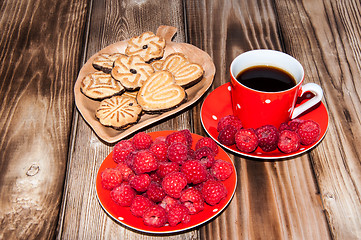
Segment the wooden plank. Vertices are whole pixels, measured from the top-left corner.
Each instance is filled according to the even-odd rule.
[[[228,208],[215,220],[201,228],[201,239],[326,239],[330,237],[326,220],[319,197],[308,155],[303,156],[283,161],[259,161],[251,159],[246,159],[230,154],[233,158],[236,166],[239,180],[235,196]],[[272,1],[244,1],[240,2],[232,1],[187,1],[187,22],[189,26],[189,37],[191,44],[202,45],[213,58],[216,65],[217,72],[215,80],[214,88],[229,81],[229,66],[233,58],[245,51],[260,48],[264,48],[285,51],[283,44],[280,40],[283,36],[279,34],[278,16],[290,14],[284,10],[276,11]],[[288,27],[294,29],[301,27],[300,23],[293,25]],[[281,33],[288,35],[288,29]],[[292,11],[298,13],[297,8]]]
[[[71,239],[158,239],[158,237],[141,233],[128,229],[112,220],[103,210],[97,200],[95,189],[95,178],[98,170],[103,160],[110,152],[113,146],[100,141],[79,114],[75,112],[71,152],[68,165],[65,192],[59,224],[58,238]],[[84,61],[101,49],[112,43],[138,35],[145,31],[156,31],[159,25],[170,25],[179,28],[174,41],[182,42],[186,41],[182,1],[163,1],[161,5],[158,1],[122,1],[108,0],[106,1],[91,1],[91,15],[89,23],[88,43],[85,47],[86,55]],[[189,112],[184,112],[155,126],[143,130],[150,131],[191,128]],[[193,239],[198,238],[198,231],[191,231],[173,236],[165,236],[164,239]]]
[[[361,235],[361,206],[360,202],[361,180],[361,168],[360,163],[361,155],[360,142],[361,131],[360,116],[361,111],[360,94],[360,84],[359,77],[361,73],[361,61],[360,57],[361,39],[360,16],[361,6],[359,1],[346,0],[348,1],[300,1],[290,2],[276,1],[278,11],[293,13],[297,10],[297,14],[280,15],[281,27],[285,33],[291,32],[290,26],[295,22],[301,27],[294,30],[289,34],[285,34],[285,46],[305,65],[306,81],[311,81],[320,84],[325,92],[324,101],[328,108],[330,120],[329,130],[324,141],[311,154],[312,162],[319,186],[322,200],[333,239],[359,239]]]
[[[73,107],[73,86],[75,77],[79,68],[79,61],[78,57],[81,52],[82,35],[84,31],[87,1],[48,1],[32,0],[28,1],[13,0],[9,1],[1,1],[0,8],[0,75],[0,94],[1,98],[0,109],[0,131],[1,135],[0,152],[0,239],[51,239],[55,234],[61,199],[66,166]]]

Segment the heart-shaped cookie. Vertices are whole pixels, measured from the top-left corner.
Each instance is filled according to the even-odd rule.
[[[197,83],[202,79],[204,71],[202,67],[198,64],[189,62],[189,61],[185,55],[181,53],[174,53],[167,56],[163,61],[161,69],[170,71],[174,76],[176,84],[185,88],[189,87]]]
[[[143,83],[154,71],[153,67],[149,64],[145,63],[143,59],[139,55],[130,56],[122,55],[117,58],[114,62],[114,66],[111,72],[112,77],[123,85],[126,90],[133,91],[139,89],[143,84]]]
[[[144,111],[150,113],[155,113],[167,111],[180,105],[184,101],[186,100],[186,93],[184,89],[175,83],[173,75],[168,71],[161,70],[154,73],[145,81],[143,85],[140,89],[137,96],[137,101]]]

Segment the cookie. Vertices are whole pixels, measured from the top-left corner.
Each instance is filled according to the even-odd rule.
[[[137,95],[137,101],[144,111],[148,113],[158,113],[170,110],[180,105],[184,101],[186,100],[186,93],[184,89],[175,83],[173,75],[168,71],[161,70],[154,73],[149,77],[140,89]]]
[[[123,93],[122,96],[129,97],[136,99],[136,98],[138,91],[127,91]]]
[[[150,62],[152,60],[162,58],[164,53],[164,50],[166,43],[164,38],[157,36],[154,33],[150,32],[145,32],[139,36],[134,37],[129,40],[126,47],[125,52],[126,55],[140,55],[146,62]]]
[[[83,94],[92,99],[99,100],[113,96],[122,94],[124,91],[124,87],[117,81],[112,78],[110,74],[107,74],[101,71],[96,71],[96,72],[88,74],[88,75],[84,77],[81,83],[80,89]]]
[[[124,54],[119,53],[107,54],[109,53],[104,53],[95,57],[95,58],[92,63],[92,66],[96,69],[104,72],[110,74],[113,67],[114,61],[120,56]]]
[[[137,55],[131,56],[122,55],[115,60],[113,69],[112,70],[111,75],[124,86],[125,89],[129,91],[134,91],[139,89],[143,84],[143,83],[154,71],[153,67],[149,64],[144,62],[144,61],[141,57]]]
[[[142,110],[140,106],[136,101],[136,99],[122,96],[114,96],[110,98],[103,100],[100,104],[96,111],[96,116],[102,125],[110,127],[117,129],[123,129],[137,122],[140,118]]]
[[[156,71],[162,70],[163,60],[161,59],[159,60],[157,60],[150,63],[151,65],[154,69]]]
[[[167,56],[164,60],[161,69],[170,71],[174,76],[176,84],[181,86],[185,88],[189,87],[199,82],[203,77],[204,69],[198,64],[189,62],[188,58],[184,54],[180,53],[174,53]]]

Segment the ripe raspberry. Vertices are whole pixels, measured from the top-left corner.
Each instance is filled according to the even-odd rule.
[[[279,136],[278,146],[279,150],[285,153],[289,153],[297,151],[300,147],[300,138],[296,132],[288,130],[285,130],[281,132]]]
[[[129,182],[130,186],[134,188],[136,191],[141,192],[145,192],[150,184],[151,183],[151,179],[149,175],[147,174],[141,174],[139,175],[134,175],[131,177],[130,178]]]
[[[165,142],[166,138],[166,136],[161,136],[157,137],[154,141],[154,143],[163,142]]]
[[[179,131],[171,133],[167,136],[165,141],[168,146],[172,145],[174,143],[182,143],[188,146],[188,140],[185,134],[180,131]]]
[[[216,180],[213,175],[210,174],[208,170],[207,173],[208,172],[207,179],[208,180],[199,184],[192,186],[192,187],[200,192],[201,192],[202,189],[205,182],[207,182],[207,181],[213,179],[211,180]],[[202,197],[203,199],[203,196]]]
[[[201,148],[202,147],[206,146],[210,148],[214,151],[215,154],[218,154],[218,150],[219,151],[217,143],[212,139],[209,137],[204,137],[200,139],[199,139],[197,143],[196,142],[195,150],[197,150]]]
[[[207,178],[207,171],[206,167],[197,160],[188,160],[182,165],[181,170],[181,171],[186,177],[188,184],[198,184],[206,180]]]
[[[195,151],[195,156],[196,160],[199,160],[204,157],[210,155],[214,157],[216,156],[215,152],[209,147],[207,146],[205,146],[200,148]]]
[[[215,176],[211,171],[211,168],[207,169],[207,180],[212,180],[210,179],[214,180],[218,180]],[[202,190],[198,188],[196,188],[199,190]]]
[[[256,135],[253,129],[240,129],[236,134],[235,138],[236,146],[240,151],[248,153],[252,152],[257,148],[258,144],[258,140]]]
[[[122,140],[114,146],[113,151],[113,161],[117,163],[124,162],[129,153],[135,150],[132,144],[132,141],[130,140]]]
[[[159,177],[163,178],[167,175],[172,172],[179,172],[180,170],[180,168],[178,164],[174,162],[162,162],[160,163],[158,168],[157,173],[159,176]]]
[[[114,188],[113,189],[110,193],[111,199],[117,204],[123,207],[129,207],[131,204],[136,195],[136,193],[132,187],[128,184],[126,183],[122,183],[122,184]]]
[[[180,131],[186,138],[187,139],[188,147],[191,147],[193,142],[193,139],[191,133],[188,129],[185,129]]]
[[[158,142],[154,142],[150,148],[150,151],[155,155],[158,160],[158,161],[163,162],[167,161],[167,151],[168,147],[164,141],[156,141]]]
[[[217,179],[223,181],[229,178],[233,172],[233,168],[232,164],[226,161],[219,159],[220,160],[216,160],[210,170],[211,174]]]
[[[299,124],[297,129],[296,132],[299,136],[300,138],[301,144],[306,145],[310,145],[316,142],[320,135],[321,131],[321,129],[318,123],[312,120],[306,120]]]
[[[145,211],[150,207],[154,205],[154,204],[152,201],[145,197],[141,195],[137,195],[134,199],[130,207],[130,210],[133,215],[137,217],[142,217]]]
[[[220,143],[227,146],[231,146],[231,145],[235,144],[235,135],[237,131],[236,127],[235,127],[232,125],[227,125],[219,132],[218,139]]]
[[[206,166],[206,168],[208,168],[212,167],[215,161],[215,158],[213,156],[209,155],[205,157],[204,157],[199,160],[202,164]]]
[[[134,175],[134,173],[131,168],[126,165],[125,163],[121,162],[117,164],[116,169],[121,173],[123,181],[124,181],[128,182],[130,177],[130,176]]]
[[[125,164],[132,169],[133,169],[133,165],[134,159],[138,152],[142,151],[140,150],[135,150],[131,152],[127,155],[127,156],[125,160]]]
[[[137,152],[133,159],[133,169],[136,174],[139,174],[153,171],[157,170],[158,166],[158,162],[156,158],[153,153],[148,150],[143,150],[138,152]]]
[[[132,143],[135,149],[139,150],[148,149],[150,147],[153,142],[153,141],[150,135],[144,132],[140,132],[136,134],[135,134],[132,140]]]
[[[144,212],[143,217],[143,221],[145,225],[153,227],[157,227],[157,228],[161,227],[165,225],[167,221],[167,218],[165,209],[157,205],[155,205],[150,207]]]
[[[210,205],[212,205],[212,206],[217,204],[223,199],[227,196],[227,190],[223,183],[221,181],[213,180],[207,180],[203,185],[201,192],[205,201]]]
[[[284,130],[291,130],[291,129],[287,122],[283,122],[285,123],[281,123],[278,129],[279,133],[280,132]]]
[[[101,183],[103,188],[109,190],[111,190],[115,187],[121,184],[122,180],[122,176],[121,172],[116,169],[110,168],[106,168],[101,174]]]
[[[188,148],[185,144],[177,142],[175,142],[168,147],[167,154],[167,158],[171,161],[181,165],[182,164],[187,160],[188,155]]]
[[[263,151],[268,152],[272,151],[277,149],[278,137],[279,137],[277,128],[275,126],[271,125],[266,125],[256,129],[255,132],[258,138],[258,145]]]
[[[184,223],[185,224],[189,222],[190,222],[190,217],[188,208],[181,204],[175,204],[169,207],[169,211],[167,213],[168,222],[170,226],[175,226],[180,223]]]
[[[216,155],[212,149],[206,146],[200,148],[196,151],[195,152],[195,159],[200,161],[200,162],[206,166],[206,168],[210,168],[213,164],[215,160],[215,157]]]
[[[170,206],[175,205],[173,204],[178,204],[181,202],[177,199],[173,198],[169,196],[165,196],[162,201],[159,205],[159,206],[163,207],[166,211],[167,213],[169,210]]]
[[[165,191],[162,189],[160,185],[154,182],[151,182],[147,189],[146,194],[150,200],[152,200],[154,203],[161,202],[166,195]]]
[[[230,125],[234,126],[237,130],[237,131],[242,128],[242,124],[239,118],[233,115],[228,115],[226,116],[221,118],[218,123],[217,127],[217,131],[220,132],[222,131],[225,126]]]
[[[163,181],[162,182],[162,186],[165,193],[172,197],[176,198],[180,198],[182,190],[186,187],[187,183],[187,179],[185,175],[183,173],[179,172],[173,172],[164,177]]]
[[[189,146],[187,154],[187,159],[190,160],[195,159],[195,151],[191,148]]]
[[[299,119],[295,118],[297,119],[293,119],[290,121],[288,123],[289,126],[291,131],[296,131],[298,127],[298,125],[304,121],[305,120]]]
[[[187,207],[190,213],[191,214],[195,214],[203,210],[204,210],[204,200],[202,196],[200,191],[196,189],[191,187],[183,191],[181,195],[180,200],[183,204],[186,208]]]
[[[162,180],[162,178],[158,175],[156,171],[154,171],[149,174],[149,175],[151,179],[151,181],[156,183],[161,184]]]

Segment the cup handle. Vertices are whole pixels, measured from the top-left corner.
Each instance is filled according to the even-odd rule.
[[[315,96],[306,102],[299,106],[294,109],[292,115],[291,114],[291,119],[293,119],[300,115],[302,113],[309,109],[315,105],[320,102],[323,96],[323,92],[322,88],[318,85],[314,83],[308,83],[304,85],[303,85],[301,89],[302,92],[301,92],[300,96],[307,92],[312,92]]]

